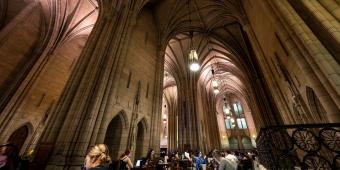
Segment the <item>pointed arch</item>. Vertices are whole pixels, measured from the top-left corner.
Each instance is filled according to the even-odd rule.
[[[7,143],[12,144],[13,144],[17,147],[18,151],[20,151],[24,145],[30,133],[31,134],[33,130],[33,127],[31,123],[27,122],[18,128],[14,131],[12,132],[7,141]]]
[[[143,127],[145,131],[145,133],[148,129],[148,125],[147,121],[145,117],[141,118],[141,120],[137,123],[139,124],[140,122]]]
[[[137,124],[137,129],[136,140],[137,138],[135,154],[135,159],[139,159],[142,158],[145,150],[144,143],[145,145],[145,139],[148,127],[147,128],[147,123],[145,118],[142,118]]]
[[[251,139],[247,136],[243,136],[242,139],[242,144],[244,149],[252,149],[253,147],[251,141]]]
[[[124,129],[125,128],[128,127],[129,124],[127,115],[125,111],[123,110],[121,110],[118,114],[118,115],[121,120],[123,124]]]
[[[104,143],[108,146],[110,155],[113,160],[114,160],[118,159],[122,146],[122,137],[123,131],[128,125],[128,121],[126,113],[124,110],[121,110],[117,115],[113,117],[107,127],[107,128],[105,136]]]
[[[228,141],[229,139],[229,149],[239,149],[239,146],[237,138],[233,136],[229,137]]]
[[[314,116],[312,116],[316,118],[316,120],[320,120],[321,122],[326,123],[327,121],[326,112],[319,99],[312,88],[308,86],[306,86],[306,97],[307,95],[308,104],[310,108],[311,112]]]

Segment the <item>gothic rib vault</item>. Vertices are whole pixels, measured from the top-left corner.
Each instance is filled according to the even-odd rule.
[[[133,157],[143,156],[149,147],[159,150],[162,137],[166,140],[168,150],[181,150],[188,147],[205,151],[215,148],[224,148],[230,146],[225,138],[231,135],[225,127],[223,107],[226,101],[240,103],[248,126],[246,136],[250,138],[257,135],[262,127],[273,125],[330,123],[339,123],[340,94],[340,69],[338,60],[339,34],[339,2],[335,0],[323,0],[312,2],[302,0],[298,3],[289,0],[100,0],[45,0],[2,0],[0,4],[0,129],[0,143],[13,142],[18,131],[26,140],[20,142],[21,154],[30,156],[32,161],[38,161],[37,166],[52,168],[61,167],[77,168],[81,163],[89,147],[97,143],[109,142],[114,159],[127,148],[133,149]],[[190,72],[188,58],[190,39],[190,32],[193,32],[193,46],[197,51],[201,68],[197,73]],[[162,113],[167,110],[167,135],[162,134],[164,127]],[[219,93],[215,94],[212,88],[212,80],[219,81]],[[112,133],[117,133],[119,140],[115,139]]]

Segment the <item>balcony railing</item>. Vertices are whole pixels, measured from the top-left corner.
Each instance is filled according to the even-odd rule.
[[[259,153],[259,162],[264,165],[268,169],[274,170],[279,169],[293,169],[297,168],[306,169],[324,169],[322,170],[340,169],[340,123],[334,123],[330,124],[312,124],[292,125],[274,126],[262,128],[256,140],[258,153]]]

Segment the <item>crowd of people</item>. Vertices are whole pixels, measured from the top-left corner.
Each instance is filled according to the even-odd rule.
[[[253,169],[253,158],[254,160],[257,152],[237,152],[239,151],[232,152],[228,150],[214,150],[206,154],[198,151],[194,152],[193,151],[177,152],[178,151],[169,153],[163,152],[156,156],[155,151],[150,148],[147,153],[146,157],[140,158],[135,159],[141,161],[137,166],[133,166],[130,157],[130,152],[128,149],[119,159],[119,164],[111,167],[113,169],[126,170],[135,168],[136,169],[188,169],[203,170],[207,169],[216,170],[246,170]]]
[[[175,152],[167,153],[164,151],[157,155],[153,149],[149,149],[146,156],[142,158],[136,158],[138,162],[135,167],[131,159],[131,154],[130,150],[126,150],[117,160],[111,160],[108,147],[104,144],[97,144],[90,149],[85,158],[82,168],[84,170],[119,170],[142,169],[188,169],[203,170],[207,169],[216,170],[246,170],[253,169],[253,163],[252,161],[256,156],[255,152],[249,152],[245,153],[237,152],[232,152],[228,150],[214,150],[206,154],[198,151],[194,152],[193,151]],[[9,170],[28,169],[28,165],[24,165],[18,154],[15,146],[9,145],[0,147],[0,170]]]

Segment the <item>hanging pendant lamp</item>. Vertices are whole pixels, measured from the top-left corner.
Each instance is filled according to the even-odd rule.
[[[193,47],[193,43],[192,36],[193,38],[193,33],[194,32],[190,31],[190,45],[189,60],[189,67],[191,71],[195,72],[199,70],[200,69],[200,65],[198,61],[198,55],[196,51]]]

